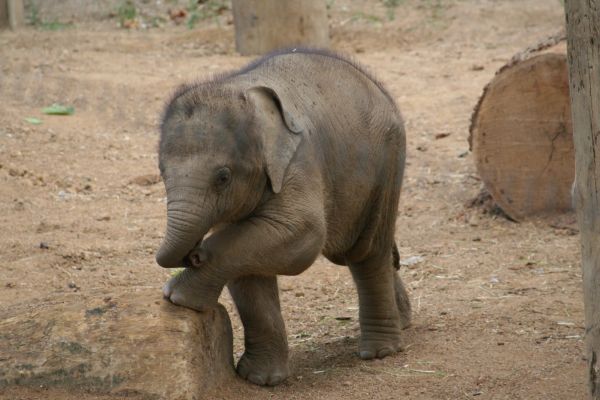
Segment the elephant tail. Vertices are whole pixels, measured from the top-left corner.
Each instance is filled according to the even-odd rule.
[[[393,243],[392,251],[393,259],[393,265],[395,270],[398,271],[400,268],[400,258],[398,249],[396,243]]]

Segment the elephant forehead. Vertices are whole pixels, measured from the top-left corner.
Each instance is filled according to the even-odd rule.
[[[190,155],[202,153],[208,153],[227,154],[232,157],[238,157],[245,154],[255,143],[250,138],[246,131],[248,125],[236,122],[222,115],[218,115],[212,118],[197,118],[166,125],[161,136],[160,151],[163,155],[171,154],[180,155]]]

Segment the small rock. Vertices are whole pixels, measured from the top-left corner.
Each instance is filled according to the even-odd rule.
[[[39,248],[42,249],[49,249],[49,245],[45,242],[40,242],[39,244]]]
[[[12,288],[16,287],[16,284],[11,282],[7,282],[9,283],[6,283],[5,287],[8,288]]]
[[[14,209],[17,211],[21,211],[25,210],[25,204],[23,201],[16,199],[14,201]]]
[[[58,199],[62,201],[67,200],[71,197],[70,194],[62,190],[58,192]]]
[[[469,222],[468,222],[470,226],[477,227],[479,224],[479,217],[475,215],[473,215],[469,220]]]
[[[423,261],[424,257],[420,255],[414,255],[416,256],[411,256],[400,260],[400,265],[403,266],[411,266],[419,263]]]
[[[471,70],[474,71],[479,71],[484,70],[485,67],[483,65],[477,64],[475,64],[471,66]]]

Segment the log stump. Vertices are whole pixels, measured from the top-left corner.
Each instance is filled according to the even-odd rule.
[[[156,288],[112,295],[65,294],[36,303],[0,310],[0,390],[13,386],[44,387],[48,388],[57,387],[76,392],[108,393],[117,396],[139,395],[143,398],[192,400],[213,398],[218,389],[234,379],[231,325],[226,310],[221,306],[209,312],[202,313],[176,306],[161,298],[161,289]]]
[[[329,46],[329,30],[326,4],[324,0],[283,1],[279,0],[233,0],[232,9],[234,17],[236,48],[241,55],[250,55],[263,54],[281,48],[296,46],[318,47],[325,48]]]
[[[565,38],[564,34],[557,34],[516,55],[498,71],[493,79],[485,88],[473,113],[471,121],[469,141],[478,172],[485,186],[501,209],[512,219],[519,221],[532,217],[543,217],[571,211],[571,188],[574,178],[574,157]]]

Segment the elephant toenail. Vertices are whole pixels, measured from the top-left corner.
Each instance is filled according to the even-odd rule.
[[[263,376],[256,374],[249,374],[247,379],[253,383],[258,385],[263,386],[266,384],[265,378]]]

